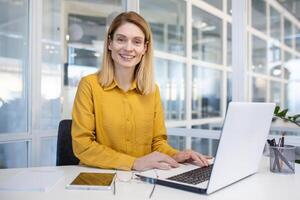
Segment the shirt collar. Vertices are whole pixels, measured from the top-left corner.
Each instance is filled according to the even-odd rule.
[[[115,79],[114,79],[110,86],[109,86],[105,88],[104,87],[104,91],[106,91],[114,89],[116,87],[120,88],[121,89],[118,85]],[[135,79],[131,84],[131,85],[128,91],[132,90],[137,89],[137,84]]]
[[[117,85],[115,80],[113,80],[113,81],[108,87],[104,88],[104,91],[106,91],[114,89]]]

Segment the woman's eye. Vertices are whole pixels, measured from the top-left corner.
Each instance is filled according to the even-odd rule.
[[[138,41],[134,41],[134,44],[139,45],[142,43],[141,41],[137,40]]]
[[[117,38],[117,41],[120,42],[124,42],[126,40],[122,38]]]

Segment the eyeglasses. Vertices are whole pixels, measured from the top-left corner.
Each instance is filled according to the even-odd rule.
[[[156,187],[156,181],[153,182],[153,187],[151,192],[149,196],[149,200],[151,198],[153,194]],[[154,172],[155,174],[157,180],[159,177],[156,171],[156,169],[154,169]]]
[[[130,183],[134,182],[140,184],[140,183],[142,184],[149,183],[153,184],[152,190],[151,191],[149,195],[149,199],[153,196],[156,186],[156,181],[147,181],[149,182],[142,181],[137,175],[141,172],[126,171],[120,170],[116,170],[116,178],[114,182],[114,185],[113,194],[116,195],[116,182]],[[157,179],[158,177],[158,175],[155,169],[153,170],[154,172]]]

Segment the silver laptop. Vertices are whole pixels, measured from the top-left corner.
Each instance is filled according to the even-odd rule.
[[[180,167],[169,170],[150,170],[143,172],[138,176],[145,181],[175,188],[204,194],[210,194],[218,190],[236,182],[257,172],[263,150],[269,131],[275,106],[275,103],[259,103],[237,102],[231,102],[228,108],[224,123],[216,155],[212,165],[200,168],[192,164],[181,164]]]

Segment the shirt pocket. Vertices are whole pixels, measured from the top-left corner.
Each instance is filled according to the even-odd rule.
[[[150,145],[152,144],[153,134],[154,115],[154,113],[150,112],[146,113],[138,113],[136,116],[136,142],[137,144],[146,145]]]

